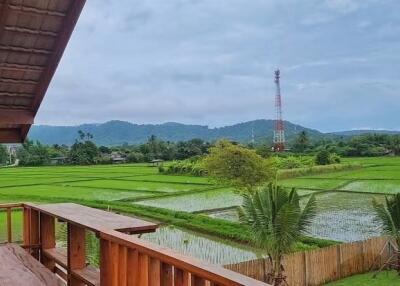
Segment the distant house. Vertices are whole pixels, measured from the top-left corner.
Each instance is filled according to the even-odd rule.
[[[155,159],[151,161],[150,160],[151,166],[156,167],[158,167],[160,165],[165,161],[161,159]]]
[[[68,159],[66,156],[60,156],[58,157],[54,157],[50,159],[50,164],[53,165],[59,165],[66,164]]]
[[[126,157],[121,154],[121,153],[113,151],[110,155],[110,157],[113,163],[117,164],[121,163],[125,163],[126,161]]]

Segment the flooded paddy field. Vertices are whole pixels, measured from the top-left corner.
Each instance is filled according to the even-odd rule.
[[[365,239],[380,235],[381,231],[378,225],[374,220],[374,213],[372,205],[372,199],[375,198],[380,201],[383,201],[384,197],[379,195],[362,194],[358,194],[339,192],[330,192],[316,195],[318,208],[316,217],[314,218],[313,223],[309,230],[310,236],[321,238],[340,241],[356,241]],[[238,221],[237,209],[233,208],[232,209],[210,212],[207,214],[211,217],[233,221]],[[306,197],[302,199],[303,206],[308,198]]]

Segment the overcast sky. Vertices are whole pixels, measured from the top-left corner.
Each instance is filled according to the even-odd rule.
[[[277,66],[281,69],[284,118],[295,123],[325,131],[331,131],[363,128],[400,129],[400,0],[146,0],[89,0],[86,5],[36,120],[37,124],[66,125],[100,122],[116,119],[139,123],[177,122],[221,126],[248,120],[274,117],[274,93],[273,71]]]

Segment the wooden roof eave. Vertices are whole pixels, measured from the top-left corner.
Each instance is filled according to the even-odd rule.
[[[44,2],[39,2],[29,5],[39,5],[35,7],[18,4],[12,0],[0,0],[0,143],[19,143],[24,141],[27,135],[45,95],[77,22],[86,0],[49,0],[48,5],[54,10],[47,10],[42,7]],[[39,46],[46,44],[52,47],[47,49]],[[36,24],[35,19],[39,19],[40,25]],[[43,62],[39,66],[36,62]],[[28,78],[29,76],[37,78],[37,79]],[[22,23],[26,26],[18,26]],[[49,37],[45,41],[43,37]],[[17,47],[15,43],[20,43]]]

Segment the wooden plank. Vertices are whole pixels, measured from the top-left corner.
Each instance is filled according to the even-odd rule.
[[[43,249],[43,255],[51,259],[53,259],[56,263],[65,268],[69,267],[68,266],[67,251],[65,248],[51,248],[49,249]]]
[[[173,269],[172,265],[166,263],[162,263],[161,268],[161,285],[164,286],[172,286],[173,284]]]
[[[149,273],[149,285],[152,286],[160,286],[161,284],[161,265],[160,261],[156,258],[150,258]]]
[[[41,255],[41,260],[42,264],[46,266],[49,269],[54,272],[55,268],[55,260],[52,258],[48,256],[44,255],[44,250],[49,249],[54,249],[56,245],[55,230],[55,221],[54,217],[41,213],[40,216],[40,233]]]
[[[12,241],[12,217],[11,219],[12,210],[11,208],[7,208],[7,239],[8,243],[11,243]]]
[[[189,286],[189,273],[186,271],[180,270],[182,269],[175,268],[174,279],[174,286]]]
[[[100,239],[100,285],[102,286],[106,286],[111,285],[111,281],[112,265],[110,259],[109,261],[111,243],[110,241],[102,239]]]
[[[31,245],[30,236],[30,213],[31,209],[27,207],[24,207],[23,210],[23,244],[27,246]]]
[[[111,274],[110,272],[111,278],[111,282],[110,286],[118,286],[118,278],[119,258],[119,245],[115,243],[111,243],[110,248],[109,257],[106,259],[109,259],[111,264]]]
[[[139,273],[139,255],[137,250],[128,248],[127,266],[130,271],[128,271],[127,276],[127,285],[130,286],[137,286]]]
[[[0,246],[0,275],[1,279],[0,284],[10,286],[32,285],[39,286],[49,286],[62,285],[60,280],[45,267],[20,247],[14,244],[9,244]]]
[[[32,110],[36,113],[41,103],[48,88],[50,82],[56,70],[61,59],[65,49],[74,29],[86,1],[84,0],[76,0],[72,1],[71,5],[63,21],[63,25],[62,29],[59,33],[59,37],[55,46],[52,54],[48,61],[49,63],[42,75],[41,80],[37,88],[35,100],[32,104]]]
[[[86,267],[86,260],[85,237],[85,229],[70,223],[68,223],[67,253],[68,263],[68,268],[69,274],[72,274],[72,271],[78,269],[82,269]],[[80,286],[85,284],[82,281],[71,275],[69,275],[68,285],[75,286]]]
[[[40,225],[39,220],[39,213],[37,210],[31,209],[30,214],[30,243],[33,244],[40,244],[40,233],[39,229]],[[39,249],[32,249],[32,256],[36,258],[37,259],[39,259]]]
[[[119,247],[119,251],[118,260],[119,258],[118,265],[118,285],[126,285],[127,283],[127,272],[130,271],[131,271],[131,269],[127,269],[127,248],[123,246],[121,246]]]
[[[96,268],[89,265],[82,269],[78,269],[71,271],[73,276],[79,280],[90,286],[96,286],[100,285],[100,273],[99,269]]]
[[[31,111],[27,110],[14,110],[0,109],[0,122],[3,124],[33,124],[33,114]]]
[[[168,268],[173,266],[198,276],[215,283],[218,285],[243,286],[266,286],[266,284],[262,282],[245,276],[223,268],[219,266],[209,264],[192,257],[188,257],[171,250],[129,235],[115,231],[105,230],[100,233],[100,238],[111,241],[135,250],[139,252],[158,259],[163,262],[162,272],[161,285],[171,285],[172,274],[168,274]],[[130,285],[139,285],[137,284],[127,284]],[[169,272],[172,273],[172,268]]]
[[[44,213],[54,216],[67,222],[71,222],[77,225],[88,229],[89,230],[96,232],[106,229],[111,230],[116,230],[131,233],[153,232],[158,226],[157,224],[138,219],[117,214],[72,203],[62,203],[60,204],[32,205],[30,204],[29,206]]]
[[[148,286],[149,284],[149,257],[145,254],[139,253],[139,262],[138,285],[142,286]]]
[[[206,280],[202,278],[197,276],[198,275],[192,275],[191,278],[191,286],[206,286]]]
[[[0,129],[0,143],[14,143],[18,142],[18,143],[22,142],[22,138],[20,133],[18,129]]]

